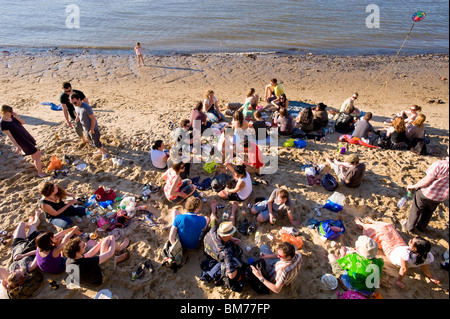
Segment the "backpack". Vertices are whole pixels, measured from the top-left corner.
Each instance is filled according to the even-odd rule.
[[[250,286],[256,293],[261,294],[270,294],[270,289],[255,276],[249,265],[248,270],[247,280]],[[265,260],[263,259],[257,259],[252,265],[255,267],[260,269],[264,278],[267,280],[269,277],[266,271],[265,266]]]
[[[212,178],[211,185],[211,186],[214,191],[219,192],[223,190],[228,184],[231,180],[232,178],[230,175],[226,174],[220,174]]]
[[[99,187],[94,193],[95,196],[96,194],[96,201],[99,202],[106,201],[111,200],[109,201],[114,201],[116,197],[114,190],[110,189],[105,190],[103,187]]]
[[[329,191],[333,191],[338,187],[338,183],[335,177],[332,175],[328,173],[323,177],[322,182],[322,184],[325,189]]]
[[[411,152],[412,152],[418,155],[425,155],[427,154],[427,150],[426,141],[423,139],[418,139],[414,141],[415,142],[411,145],[415,145],[411,148]]]
[[[163,261],[162,265],[167,267],[171,269],[175,272],[184,265],[183,260],[183,248],[180,241],[179,236],[177,235],[175,243],[172,245],[169,240],[167,240],[162,251]]]

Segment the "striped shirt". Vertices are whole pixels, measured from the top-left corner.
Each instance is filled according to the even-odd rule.
[[[426,172],[427,175],[433,177],[432,181],[427,187],[421,188],[423,195],[429,199],[438,202],[442,202],[449,198],[449,159],[448,157],[444,160],[438,161],[432,164]]]
[[[275,271],[273,280],[270,281],[274,282],[277,286],[277,284],[288,285],[292,283],[297,277],[301,267],[302,261],[302,256],[298,251],[295,256],[291,260],[287,261],[278,261],[275,265]]]

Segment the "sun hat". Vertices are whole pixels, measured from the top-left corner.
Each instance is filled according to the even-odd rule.
[[[378,248],[378,246],[376,242],[372,238],[362,235],[364,236],[359,236],[356,242],[355,243],[355,247],[358,251],[360,255],[368,259],[370,259],[375,258]]]
[[[227,222],[222,222],[219,226],[218,231],[217,229],[217,234],[221,236],[229,236],[235,233],[237,229],[233,225],[231,221],[225,221]]]
[[[354,154],[350,154],[346,156],[345,161],[349,163],[352,163],[359,162],[359,160],[360,160],[358,155]]]

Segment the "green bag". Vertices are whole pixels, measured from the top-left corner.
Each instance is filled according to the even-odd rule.
[[[217,169],[215,168],[219,165],[214,161],[207,163],[204,164],[203,169],[208,173],[212,173]]]
[[[294,139],[290,138],[292,139],[289,139],[285,142],[283,144],[284,147],[293,147],[294,145]]]

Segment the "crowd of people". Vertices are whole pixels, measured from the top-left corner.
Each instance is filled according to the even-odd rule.
[[[185,213],[175,208],[172,212],[172,224],[168,240],[172,246],[179,239],[184,250],[196,250],[203,246],[205,254],[218,263],[226,281],[242,281],[244,263],[241,259],[240,239],[235,236],[237,229],[236,213],[241,202],[248,201],[253,191],[253,178],[263,179],[264,158],[262,148],[271,144],[273,128],[279,136],[302,136],[313,131],[325,132],[331,118],[324,103],[305,108],[294,118],[289,111],[289,101],[283,88],[276,79],[272,79],[264,90],[264,98],[260,99],[252,87],[242,103],[229,103],[222,108],[212,90],[206,90],[203,102],[199,101],[193,108],[189,119],[180,119],[179,127],[174,130],[170,141],[157,140],[153,143],[150,159],[155,170],[163,173],[161,179],[164,195],[170,205],[184,205]],[[117,264],[127,259],[129,239],[118,244],[113,236],[107,236],[92,247],[86,247],[78,226],[72,226],[73,220],[78,221],[86,215],[85,207],[77,205],[77,197],[55,183],[44,181],[40,186],[41,199],[35,217],[28,222],[19,224],[14,234],[11,248],[14,262],[6,269],[0,269],[2,295],[8,297],[18,296],[25,282],[30,282],[35,269],[51,274],[72,271],[74,267],[80,270],[81,285],[98,286],[107,280]],[[394,226],[367,218],[367,224],[356,218],[355,223],[364,230],[355,243],[355,248],[341,247],[339,256],[332,254],[328,256],[332,271],[342,282],[342,286],[372,298],[378,287],[384,264],[383,259],[375,256],[380,247],[392,265],[400,267],[396,285],[403,290],[405,285],[402,280],[408,268],[418,266],[433,283],[439,284],[439,280],[432,275],[428,266],[434,260],[430,242],[416,235],[407,245]],[[383,135],[370,124],[373,114],[356,108],[354,104],[359,95],[355,93],[345,101],[339,111],[335,113],[334,127],[336,131],[359,138],[369,144],[374,135],[382,135],[391,149],[408,149],[424,138],[424,124],[426,117],[416,105],[385,122],[388,127]],[[216,169],[229,177],[229,181],[216,194],[218,199],[233,202],[230,217],[220,222],[217,213],[217,200],[212,198],[209,216],[202,216],[203,200],[189,174],[195,152],[195,135],[214,128],[220,128],[220,134],[209,147],[209,155],[216,152],[219,159]],[[437,206],[448,198],[449,157],[433,164],[426,172],[426,177],[414,185],[408,185],[408,190],[416,190],[408,219],[402,222],[406,231],[425,231],[432,215]],[[302,255],[295,245],[283,241],[272,252],[272,247],[261,245],[260,252],[263,268],[252,264],[248,271],[273,293],[279,293],[283,287],[295,281],[301,269]],[[102,142],[98,123],[87,98],[81,91],[72,89],[70,82],[64,82],[60,100],[67,126],[73,129],[83,142],[91,144],[105,161],[108,157]],[[287,190],[281,186],[253,203],[250,211],[256,222],[276,225],[276,220],[287,216],[292,228],[300,225],[295,213],[296,204]],[[25,122],[10,106],[2,105],[1,127],[14,145],[18,154],[31,155],[40,178],[46,176],[42,169],[41,156],[34,139],[23,126]],[[351,154],[342,162],[326,159],[337,178],[347,187],[359,187],[363,182],[366,166],[356,154]],[[41,212],[45,214],[46,221],[62,229],[59,233],[37,231]],[[144,64],[139,43],[136,47],[138,62]],[[376,282],[368,283],[375,267],[377,271]]]

